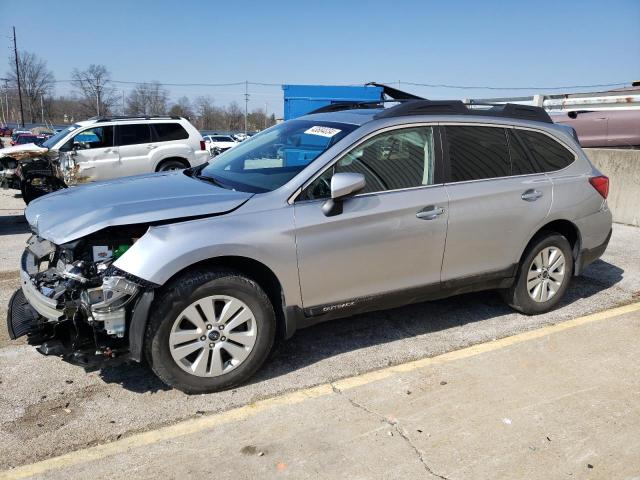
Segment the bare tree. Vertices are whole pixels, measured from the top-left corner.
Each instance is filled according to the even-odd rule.
[[[238,103],[234,101],[229,104],[225,110],[227,116],[228,122],[228,130],[233,131],[239,131],[244,130],[244,111],[239,107]]]
[[[29,52],[23,51],[18,54],[18,64],[21,81],[22,91],[31,122],[36,124],[44,105],[44,97],[50,94],[53,89],[54,83],[54,78],[53,74],[47,67],[46,61],[40,59],[35,55]],[[17,89],[17,76],[16,65],[14,57],[12,56],[9,63],[10,67],[8,77],[10,87]]]
[[[184,96],[179,98],[177,102],[173,104],[169,111],[169,115],[175,116],[179,116],[184,117],[191,120],[194,116],[194,114],[189,97]]]
[[[168,109],[168,93],[159,82],[155,81],[137,85],[129,95],[127,101],[127,112],[132,115],[165,115]]]
[[[194,103],[194,109],[198,118],[196,124],[199,129],[206,130],[227,129],[228,127],[222,111],[214,105],[214,100],[209,96],[199,96]]]
[[[87,115],[104,115],[109,113],[111,109],[117,102],[118,98],[115,90],[112,85],[109,72],[104,65],[98,65],[92,64],[85,70],[74,69],[72,73],[72,83],[79,91],[82,97],[81,103],[83,107],[83,113]]]

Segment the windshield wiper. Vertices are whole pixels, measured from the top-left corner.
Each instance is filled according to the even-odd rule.
[[[229,189],[228,187],[223,184],[215,178],[210,176],[200,175],[202,174],[197,174],[196,173],[195,178],[205,181],[221,188]]]

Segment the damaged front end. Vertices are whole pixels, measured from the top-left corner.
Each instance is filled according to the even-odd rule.
[[[58,246],[34,235],[29,240],[21,261],[21,289],[15,292],[9,304],[8,325],[10,338],[14,339],[26,335],[29,343],[35,345],[41,354],[59,356],[69,362],[89,368],[99,368],[109,361],[129,358],[130,347],[127,333],[133,317],[133,312],[140,299],[152,293],[156,285],[137,278],[111,265],[140,237],[141,232],[122,230],[115,232],[106,230],[73,242]]]
[[[20,179],[22,172],[22,168],[34,162],[43,162],[47,165],[51,165],[48,158],[49,153],[49,149],[32,144],[27,145],[15,146],[0,150],[0,186],[3,188],[20,188]]]

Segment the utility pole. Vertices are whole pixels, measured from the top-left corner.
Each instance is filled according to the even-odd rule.
[[[22,99],[21,90],[21,84],[19,66],[19,62],[15,29],[15,25],[13,28],[13,37],[14,49],[16,68],[16,73],[18,88],[19,100],[21,120],[21,127],[24,127],[24,115]]]
[[[125,113],[125,94],[124,90],[121,91],[122,95],[122,114],[124,117]]]
[[[267,112],[268,108],[268,104],[269,103],[265,102],[265,106],[264,121],[264,129],[268,128],[267,127],[267,118],[268,114]]]
[[[41,120],[43,124],[45,124],[44,111],[43,98],[43,94],[41,93],[40,101],[41,105]]]
[[[245,83],[245,104],[244,125],[244,132],[246,136],[248,129],[247,123],[248,115],[248,102],[249,98],[248,87],[248,80],[246,80]]]
[[[100,80],[98,77],[96,80],[96,102],[97,112],[97,116],[100,116]]]

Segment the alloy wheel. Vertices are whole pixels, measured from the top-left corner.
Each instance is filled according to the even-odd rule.
[[[256,342],[258,327],[254,314],[246,304],[237,298],[226,295],[213,295],[197,300],[183,310],[173,323],[169,337],[169,347],[172,358],[181,369],[190,374],[201,377],[213,377],[225,374],[236,368],[245,361],[253,349]]]
[[[535,301],[541,303],[546,302],[553,298],[562,285],[565,279],[565,257],[560,248],[551,246],[543,248],[534,258],[528,270],[527,279],[527,291],[530,297]]]

